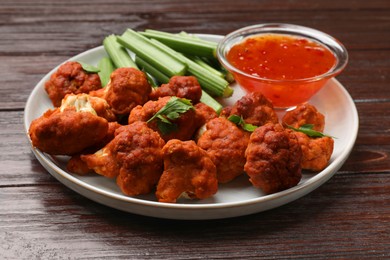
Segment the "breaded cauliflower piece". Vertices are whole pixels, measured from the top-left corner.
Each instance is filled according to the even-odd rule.
[[[194,141],[182,141],[175,139],[167,142],[163,149],[164,167],[164,171],[158,183],[157,187],[156,196],[159,202],[164,202],[175,203],[180,197],[184,197],[192,199],[204,199],[210,197],[216,193],[218,189],[218,183],[216,175],[216,168],[211,159],[204,150],[198,147]]]
[[[151,91],[151,87],[144,72],[134,68],[125,67],[116,69],[110,76],[110,80],[105,88],[105,92],[104,97],[112,108],[115,114],[120,115],[128,115],[132,109],[138,105],[142,105],[148,101],[149,95]]]
[[[88,94],[67,94],[62,101],[60,109],[62,111],[69,107],[74,107],[78,111],[85,111],[93,113],[99,116],[104,118],[110,122],[116,121],[116,117],[114,113],[109,105],[105,99],[97,97],[91,96]]]
[[[199,102],[202,95],[202,90],[197,79],[193,76],[174,76],[170,78],[169,83],[161,85],[160,87],[153,90],[150,95],[150,99],[155,100],[161,97],[170,96],[176,96],[180,98],[185,98],[191,100],[193,104],[197,104]]]
[[[80,158],[81,154],[89,154],[94,153],[99,150],[105,146],[113,139],[114,139],[116,132],[116,130],[120,128],[121,126],[119,123],[115,122],[109,122],[108,126],[109,124],[108,130],[105,137],[99,142],[90,147],[89,147],[80,154],[78,154],[71,156],[71,157],[67,163],[67,170],[72,173],[74,173],[80,175],[85,175],[93,172],[92,170],[88,168],[87,164]]]
[[[221,117],[210,120],[206,125],[206,130],[200,137],[197,142],[198,146],[206,151],[216,166],[218,182],[223,183],[227,183],[243,173],[244,173],[244,166],[246,161],[245,157],[245,153],[249,140],[250,133],[241,129],[224,117]]]
[[[91,91],[100,89],[102,87],[100,79],[97,73],[88,73],[84,71],[80,63],[72,61],[68,61],[60,66],[56,72],[52,74],[49,80],[45,84],[45,89],[49,96],[52,102],[55,107],[59,107],[63,98],[68,94],[73,94],[88,93]]]
[[[256,92],[252,92],[247,94],[237,101],[233,106],[230,112],[230,115],[236,115],[240,116],[244,119],[245,123],[254,125],[261,126],[267,123],[278,123],[278,117],[275,111],[271,102],[264,96],[260,93]]]
[[[300,146],[296,137],[292,131],[288,129],[284,129],[280,124],[275,124],[269,123],[258,128],[251,134],[248,146],[245,153],[247,161],[244,168],[249,177],[252,184],[260,189],[267,194],[278,192],[292,187],[297,185],[301,178],[301,168],[302,152]]]
[[[131,196],[150,193],[155,187],[162,173],[163,165],[162,149],[165,143],[156,132],[149,128],[145,122],[136,122],[132,124],[120,127],[116,132],[114,139],[103,148],[94,154],[88,155],[81,155],[81,159],[86,163],[88,167],[101,175],[111,178],[115,178],[118,185],[124,194]]]
[[[295,128],[298,128],[306,124],[312,124],[315,131],[323,132],[325,125],[325,119],[324,115],[317,110],[316,107],[310,104],[306,103],[307,104],[302,104],[298,106],[294,109],[286,112],[282,119],[283,125],[287,126],[291,126]]]
[[[294,132],[297,138],[303,154],[301,165],[302,169],[314,171],[321,171],[327,166],[331,156],[333,152],[334,144],[334,140],[330,137],[326,137],[328,136],[322,137],[312,138],[303,133],[299,132]]]
[[[216,111],[214,109],[207,105],[203,103],[198,103],[194,106],[195,108],[196,116],[200,126],[203,125],[213,119],[218,117],[218,115]]]
[[[67,171],[74,173],[81,176],[86,175],[93,172],[83,160],[81,160],[81,155],[79,154],[75,155],[73,155],[68,161],[66,167]]]
[[[172,140],[170,139],[188,140],[192,138],[196,130],[199,126],[194,109],[190,109],[184,113],[180,115],[180,117],[172,122],[176,127],[171,131],[167,133],[163,133],[158,126],[157,119],[151,121],[148,124],[149,127],[158,132],[165,141]],[[138,106],[133,109],[130,114],[128,120],[129,124],[139,121],[146,122],[156,114],[160,109],[164,107],[171,98],[172,97],[166,96],[168,97],[162,97],[155,101],[150,100],[142,106]]]
[[[102,117],[105,116],[110,119],[112,115],[102,104],[104,100],[97,98],[91,98],[86,94],[75,95],[71,94],[66,96],[63,100],[61,107],[45,112],[42,116],[34,120],[31,124],[29,129],[29,133],[33,146],[44,152],[54,155],[73,155],[81,152],[85,149],[102,141],[106,135],[109,127],[107,119]],[[101,116],[98,115],[93,106],[96,105]]]

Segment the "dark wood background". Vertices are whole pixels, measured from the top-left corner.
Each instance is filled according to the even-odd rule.
[[[390,258],[390,87],[390,2],[386,0],[259,1],[239,0],[146,1],[102,0],[97,1],[0,0],[0,163],[0,259],[76,259],[80,258],[175,259],[299,258],[355,259],[360,258]],[[173,32],[225,34],[244,26],[269,22],[293,23],[315,28],[333,35],[345,44],[349,51],[350,61],[346,70],[338,78],[352,96],[358,109],[360,120],[359,134],[353,151],[346,163],[331,180],[307,196],[274,210],[237,218],[207,221],[182,221],[155,219],[121,212],[91,201],[72,191],[54,179],[39,163],[31,152],[23,127],[23,112],[26,100],[37,82],[56,65],[77,54],[101,44],[103,38],[110,33],[121,34],[126,28],[143,29],[150,28]]]

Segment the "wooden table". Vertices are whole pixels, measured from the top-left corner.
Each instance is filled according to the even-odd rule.
[[[188,259],[211,258],[217,259],[280,258],[379,258],[390,258],[390,89],[390,5],[388,0],[310,1],[252,1],[248,0],[146,1],[99,1],[2,0],[0,4],[0,90],[0,134],[1,138],[0,161],[0,259],[75,259],[79,258],[172,259]],[[41,166],[32,153],[23,126],[23,118],[25,102],[38,81],[54,67],[76,54],[101,44],[103,38],[110,33],[121,34],[127,27],[139,30],[150,28],[173,32],[225,34],[243,26],[271,22],[294,23],[322,30],[338,38],[349,49],[350,59],[347,69],[338,78],[354,99],[360,118],[359,134],[350,157],[332,179],[316,190],[296,201],[272,210],[252,215],[228,219],[201,221],[182,221],[158,219],[125,213],[96,203],[74,192],[57,181]]]

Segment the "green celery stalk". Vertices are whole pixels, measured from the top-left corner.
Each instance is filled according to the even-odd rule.
[[[222,78],[226,77],[225,76],[223,73],[217,70],[211,66],[202,59],[201,58],[196,56],[191,56],[193,57],[188,56],[189,60],[190,59],[202,67],[206,69],[212,73],[213,73],[218,76]]]
[[[113,62],[116,68],[127,67],[138,68],[137,66],[130,56],[126,49],[121,45],[117,42],[117,36],[113,35],[108,35],[103,41],[103,45],[106,51]]]
[[[152,76],[160,83],[168,83],[170,78],[158,70],[142,59],[140,57],[136,56],[135,61],[138,66],[142,68],[143,68],[143,70]]]
[[[217,43],[194,38],[190,38],[187,36],[183,36],[176,34],[169,33],[153,30],[145,30],[145,32],[141,32],[141,34],[149,38],[155,39],[163,43],[174,50],[182,53],[196,56],[207,57],[216,57]]]
[[[105,87],[110,80],[110,76],[111,74],[115,69],[113,63],[109,57],[103,57],[98,63],[98,67],[100,70],[98,73],[99,76],[103,87]]]
[[[216,100],[206,92],[207,91],[202,90],[202,95],[200,101],[201,102],[209,106],[215,110],[218,115],[219,115],[223,108],[223,106]]]
[[[138,33],[128,28],[121,36],[118,36],[118,42],[123,46],[129,49],[142,59],[148,63],[155,68],[159,70],[164,74],[170,77],[177,75],[185,75],[187,67],[185,63],[180,62],[169,55],[162,51],[153,44],[149,39]]]
[[[188,74],[195,76],[199,82],[203,89],[213,96],[224,97],[228,97],[232,95],[233,89],[229,86],[229,82],[204,68],[182,54],[174,50],[162,43],[154,39],[150,40],[159,48],[176,59],[188,65],[188,69],[187,67]]]

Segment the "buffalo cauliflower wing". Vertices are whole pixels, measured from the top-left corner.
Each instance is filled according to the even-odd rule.
[[[85,175],[94,171],[88,168],[87,164],[82,160],[81,159],[81,154],[88,154],[93,153],[99,150],[109,143],[115,136],[116,130],[122,126],[119,123],[115,122],[109,122],[109,126],[105,137],[99,142],[89,147],[85,150],[84,150],[79,154],[72,155],[70,159],[68,161],[66,166],[68,171],[79,175]]]
[[[120,115],[128,115],[132,109],[138,105],[143,105],[148,99],[151,91],[151,87],[144,72],[134,68],[125,67],[123,68],[119,68],[112,72],[110,76],[110,80],[104,90],[104,97],[112,108],[115,114]],[[99,95],[102,96],[101,92]]]
[[[104,106],[105,101],[98,98],[92,98],[85,94],[74,95],[72,94],[66,96],[63,100],[61,107],[49,110],[40,117],[32,121],[29,129],[29,133],[33,146],[44,152],[54,155],[71,155],[79,153],[85,149],[98,143],[103,140],[107,133],[109,126],[107,119],[101,116],[106,116],[110,121],[113,117],[108,108]],[[98,110],[93,109],[95,106]],[[100,116],[97,112],[102,113]]]
[[[270,122],[271,123],[278,123],[278,117],[275,111],[271,102],[264,96],[260,93],[256,92],[252,92],[247,94],[240,99],[235,103],[231,109],[230,115],[235,115],[242,116],[246,123],[258,126],[260,126]]]
[[[70,61],[63,64],[58,68],[56,72],[52,74],[50,78],[45,84],[45,89],[49,96],[52,102],[55,107],[59,107],[63,98],[68,94],[73,94],[88,93],[91,91],[97,90],[101,88],[101,82],[98,73],[89,73],[85,71],[79,62]]]
[[[312,138],[303,133],[299,132],[295,132],[298,142],[301,147],[302,152],[303,156],[301,164],[302,169],[314,171],[321,171],[327,166],[331,156],[333,152],[334,144],[334,140],[330,137],[325,136],[323,137]]]
[[[247,147],[250,133],[244,131],[224,117],[221,117],[210,120],[206,125],[206,130],[200,137],[197,142],[198,146],[205,150],[216,166],[218,182],[222,183],[226,183],[232,180],[244,172],[244,165],[246,161],[245,156],[245,151]]]
[[[150,99],[156,100],[160,97],[169,96],[176,96],[180,98],[185,98],[191,100],[193,104],[197,104],[199,102],[202,95],[202,90],[197,79],[193,76],[172,76],[167,84],[163,84],[159,87],[153,90],[150,95]]]
[[[300,146],[296,137],[292,131],[288,129],[284,129],[280,124],[267,123],[266,125],[259,127],[251,134],[248,146],[245,153],[247,162],[244,167],[245,171],[250,178],[250,182],[256,187],[260,188],[264,193],[269,194],[284,190],[294,186],[298,184],[301,178],[301,166],[302,152]]]
[[[162,173],[163,168],[162,149],[165,143],[156,132],[149,128],[145,122],[136,122],[132,124],[120,127],[116,132],[115,138],[103,148],[95,153],[88,155],[81,155],[81,159],[87,164],[88,168],[93,170],[99,174],[111,178],[116,178],[117,184],[124,194],[131,196],[150,193],[155,187]]]
[[[148,123],[148,126],[159,133],[164,140],[167,141],[171,139],[188,140],[192,138],[195,132],[200,125],[196,117],[196,113],[194,109],[190,109],[184,113],[180,115],[180,117],[172,121],[174,127],[171,131],[165,132],[160,129],[157,118]],[[139,121],[146,122],[150,119],[161,109],[170,101],[171,97],[167,96],[168,97],[162,97],[155,101],[151,100],[147,102],[142,106],[138,106],[133,109],[130,114],[128,120],[128,124]]]
[[[159,202],[164,202],[175,203],[180,197],[184,197],[192,199],[204,199],[210,197],[216,193],[218,189],[218,183],[216,175],[216,168],[211,159],[205,151],[197,146],[194,141],[182,141],[175,139],[167,142],[163,149],[164,167],[164,171],[158,183],[157,187],[156,196]]]
[[[291,126],[295,128],[298,128],[304,125],[308,124],[312,124],[315,131],[323,132],[325,124],[325,119],[324,115],[319,112],[316,107],[310,104],[306,103],[307,104],[302,104],[298,106],[294,109],[286,112],[282,119],[282,123],[286,126]]]

